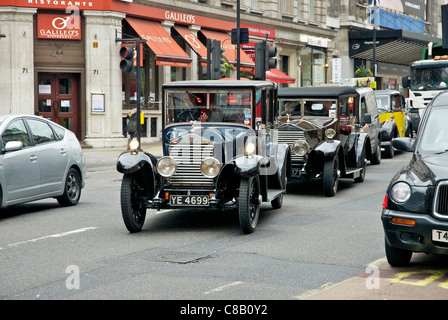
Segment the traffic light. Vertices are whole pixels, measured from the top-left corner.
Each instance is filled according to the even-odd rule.
[[[221,47],[221,42],[217,40],[213,40],[212,43],[211,64],[211,79],[216,80],[221,78],[221,77],[225,72],[225,70],[221,68],[221,65],[226,62],[226,61],[222,55],[222,53],[226,50],[222,48]]]
[[[124,45],[120,50],[120,54],[121,58],[123,58],[120,63],[120,68],[123,72],[127,73],[131,73],[133,69],[134,50],[134,46],[132,45]]]
[[[273,68],[276,68],[277,64],[276,56],[277,54],[277,48],[273,46],[267,45],[266,46],[266,71],[267,71]]]
[[[266,41],[263,41],[255,44],[255,78],[259,80],[266,80],[266,71],[276,67],[277,63],[276,57],[277,53],[277,48],[272,46],[268,45]]]
[[[441,9],[442,25],[442,47],[444,48],[448,48],[448,5],[441,5]]]
[[[255,79],[260,80],[265,80],[266,78],[266,43],[267,42],[264,41],[257,43],[255,45]]]

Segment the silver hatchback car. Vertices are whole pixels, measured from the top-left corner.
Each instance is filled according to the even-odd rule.
[[[0,144],[1,148],[0,159],[0,202],[2,208],[9,206],[41,199],[55,197],[61,206],[77,205],[81,195],[81,190],[84,186],[85,180],[85,159],[79,142],[74,133],[55,123],[40,117],[29,115],[0,115]]]

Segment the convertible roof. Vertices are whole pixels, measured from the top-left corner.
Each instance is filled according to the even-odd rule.
[[[280,88],[278,91],[278,98],[332,98],[336,97],[340,95],[348,94],[359,95],[356,89],[351,87],[345,87],[343,86],[339,87],[335,87],[299,87],[295,88],[291,87],[285,88]]]

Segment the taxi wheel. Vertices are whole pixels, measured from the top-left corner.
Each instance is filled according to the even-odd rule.
[[[254,232],[258,222],[260,210],[260,199],[259,201],[260,190],[258,176],[252,177],[242,177],[240,182],[239,197],[238,208],[240,225],[244,233],[247,234]]]
[[[339,161],[337,156],[336,156],[331,160],[327,160],[324,165],[323,180],[323,184],[324,192],[327,197],[333,197],[336,193],[338,188],[339,174]]]
[[[385,250],[387,259],[389,264],[394,267],[403,267],[408,265],[411,259],[412,255],[412,251],[396,248],[391,247],[387,242],[387,240],[385,240]]]
[[[125,174],[123,177],[121,187],[121,207],[122,215],[125,225],[129,232],[133,233],[141,231],[145,220],[146,214],[146,207],[139,205],[138,199],[140,195],[144,189],[143,187],[136,178],[136,176],[132,174]]]
[[[56,198],[58,202],[61,206],[72,206],[77,204],[80,198],[81,194],[81,180],[79,175],[77,171],[71,168],[68,173],[65,181],[64,192],[62,196]]]

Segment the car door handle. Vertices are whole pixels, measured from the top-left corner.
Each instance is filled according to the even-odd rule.
[[[30,161],[33,163],[37,162],[38,158],[36,155],[31,155],[30,157]]]
[[[60,154],[64,156],[67,154],[67,151],[63,148],[60,149]]]

